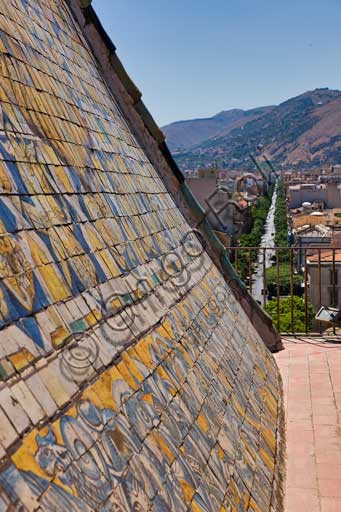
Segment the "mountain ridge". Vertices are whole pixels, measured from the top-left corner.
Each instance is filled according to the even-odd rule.
[[[319,88],[288,99],[278,105],[261,107],[249,110],[235,109],[221,112],[210,118],[197,119],[172,123],[162,128],[165,134],[168,145],[181,169],[191,169],[216,163],[221,168],[253,168],[248,154],[255,153],[258,145],[262,145],[264,149],[278,167],[303,169],[341,163],[341,91],[324,88]]]
[[[270,109],[274,106],[265,106],[247,110],[236,108],[235,109],[223,110],[211,117],[197,118],[176,121],[161,128],[166,135],[168,145],[173,152],[183,149],[187,149],[192,146],[216,136],[234,128],[236,123],[244,118],[261,113]]]

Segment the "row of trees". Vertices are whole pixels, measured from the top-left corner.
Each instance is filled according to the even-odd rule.
[[[275,236],[274,238],[275,246],[286,247],[289,248],[277,252],[273,266],[266,270],[266,286],[269,297],[276,297],[275,299],[270,299],[266,305],[266,310],[271,317],[275,326],[279,326],[282,332],[305,332],[306,328],[305,321],[305,317],[307,314],[307,324],[308,330],[312,328],[312,324],[314,317],[314,312],[313,307],[309,302],[306,309],[303,297],[302,275],[297,273],[292,273],[293,268],[295,268],[295,261],[291,262],[289,245],[287,209],[285,188],[282,180],[278,180],[277,194],[274,218],[275,230]],[[279,305],[277,302],[277,293],[279,294]],[[292,280],[292,298],[291,295],[291,278]],[[278,323],[278,311],[279,313],[279,325]],[[278,258],[278,268],[277,265],[277,256]]]
[[[257,202],[252,208],[252,227],[249,233],[240,236],[239,245],[241,247],[257,247],[261,244],[261,239],[265,231],[265,224],[271,204],[273,192],[273,187],[271,187],[266,194],[260,197]],[[253,265],[257,260],[257,251],[255,250],[247,251],[249,250],[238,250],[238,270],[241,276],[245,281],[248,276],[250,264]]]
[[[277,186],[277,194],[275,210],[274,218],[275,232],[274,242],[276,247],[289,247],[288,236],[288,224],[287,213],[286,194],[284,184],[282,180],[280,179]],[[290,261],[289,252],[290,251],[285,250],[277,252],[280,259],[281,263]]]

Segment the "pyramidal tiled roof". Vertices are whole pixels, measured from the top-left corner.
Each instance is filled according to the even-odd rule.
[[[0,511],[185,511],[281,511],[282,444],[281,385],[275,361],[260,337],[260,315],[245,292],[239,303],[214,259],[214,252],[187,222],[195,216],[181,189],[181,178],[158,129],[142,103],[139,92],[129,80],[88,2],[57,0],[0,0],[0,456]],[[256,331],[245,311],[251,308]],[[106,58],[112,67],[101,65]]]

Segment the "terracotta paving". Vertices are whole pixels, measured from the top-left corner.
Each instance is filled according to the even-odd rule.
[[[341,512],[341,428],[340,424],[341,406],[341,342],[331,343],[322,339],[310,338],[285,338],[284,342],[285,350],[275,355],[283,379],[287,429],[287,462],[286,505],[285,512]]]

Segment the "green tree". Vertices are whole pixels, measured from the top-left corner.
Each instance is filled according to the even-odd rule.
[[[300,333],[305,332],[305,310],[304,301],[302,297],[293,296],[293,332]],[[279,303],[279,328],[280,332],[292,332],[291,317],[291,298],[280,298]],[[268,312],[272,319],[274,326],[277,327],[277,300],[270,300],[267,304],[265,309]],[[307,325],[308,333],[312,328],[312,323],[315,315],[312,304],[308,302],[307,305]]]
[[[290,281],[291,267],[289,263],[280,263],[279,268],[279,294],[283,296],[284,295],[290,295]],[[269,295],[273,296],[277,295],[277,270],[276,266],[272,266],[266,270],[266,274],[265,278],[267,290]],[[303,292],[302,284],[303,278],[302,276],[297,274],[293,274],[293,295],[302,296]]]

